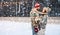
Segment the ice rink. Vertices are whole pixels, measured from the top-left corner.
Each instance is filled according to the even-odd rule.
[[[46,27],[45,35],[60,35],[60,24],[47,24]]]
[[[31,26],[31,23],[29,18],[22,18],[24,19],[17,17],[19,18],[15,17],[17,18],[7,18],[9,19],[1,17],[0,18],[0,35],[32,35],[33,34]],[[50,18],[50,20],[49,18],[46,26],[46,27],[45,31],[44,29],[45,33],[42,32],[43,30],[40,31],[38,35],[60,35],[60,19],[58,18],[59,19],[54,18]],[[13,19],[14,19],[14,20],[13,21]]]
[[[18,23],[20,22],[16,22],[6,21],[0,21],[0,35],[32,35],[31,23],[30,25],[30,23],[22,22]]]

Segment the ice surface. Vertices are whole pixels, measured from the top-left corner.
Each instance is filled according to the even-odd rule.
[[[13,22],[9,21],[0,21],[0,35],[32,35],[32,32],[31,23],[21,22],[15,22],[11,21]]]
[[[45,35],[60,35],[60,24],[47,24],[46,27]]]
[[[32,35],[32,28],[31,28],[31,23],[30,22],[29,23],[28,22],[22,22],[21,21],[20,22],[17,20],[17,18],[16,19],[14,18],[15,20],[19,22],[15,22],[15,21],[9,21],[10,19],[6,21],[5,19],[3,20],[3,18],[0,18],[2,21],[0,21],[0,35]],[[59,21],[60,21],[60,20],[58,20],[58,23],[57,22],[54,22],[54,24],[51,24],[49,23],[51,20],[49,19],[50,21],[48,22],[48,24],[46,25],[46,31],[45,31],[45,35],[60,35],[60,24],[57,24],[60,23]],[[41,33],[39,32],[39,33]],[[39,34],[39,35],[41,35]],[[20,20],[20,19],[19,20]],[[25,20],[24,20],[25,21]]]

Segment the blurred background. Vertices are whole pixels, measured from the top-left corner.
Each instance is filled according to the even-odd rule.
[[[43,7],[47,6],[51,8],[52,9],[51,12],[49,12],[48,16],[51,17],[59,17],[60,15],[60,0],[0,0],[0,17],[29,17],[31,15],[29,14],[31,10],[34,6],[35,3],[37,2],[41,4],[41,8],[40,11],[41,11]]]

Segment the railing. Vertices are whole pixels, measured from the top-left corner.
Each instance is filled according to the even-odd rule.
[[[48,17],[47,20],[47,24],[60,24],[60,17]]]
[[[30,17],[0,17],[0,21],[9,21],[20,22],[31,22],[31,21]]]
[[[31,22],[31,18],[29,17],[0,17],[0,21],[5,21],[3,20],[8,21],[12,21],[23,22]],[[50,24],[60,24],[60,17],[48,17],[47,19],[47,23]]]

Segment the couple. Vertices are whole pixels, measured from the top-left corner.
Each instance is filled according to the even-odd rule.
[[[50,11],[52,10],[48,7],[44,7],[42,11],[42,12],[37,11],[41,8],[39,7],[41,7],[39,3],[36,3],[34,7],[34,9],[33,7],[30,13],[31,20],[33,28],[37,27],[36,28],[39,30],[36,30],[37,33],[40,29],[40,28],[41,24],[39,23],[46,23],[47,21],[47,16],[49,11]],[[41,14],[41,16],[38,15]],[[38,29],[38,28],[39,28],[39,29]]]

